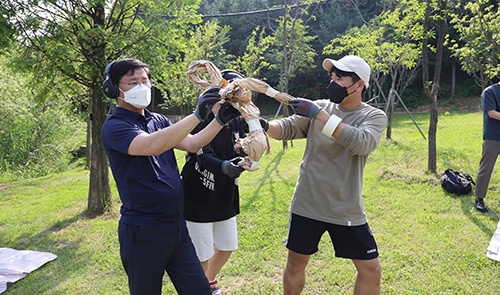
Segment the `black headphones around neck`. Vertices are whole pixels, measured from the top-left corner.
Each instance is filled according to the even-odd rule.
[[[110,72],[112,65],[113,67],[114,62],[115,61],[111,62],[106,66],[105,71],[106,77],[102,84],[103,90],[107,97],[115,99],[119,96],[119,89],[117,85],[113,83]]]

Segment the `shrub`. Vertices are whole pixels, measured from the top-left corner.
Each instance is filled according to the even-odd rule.
[[[63,171],[69,167],[70,159],[70,150],[75,148],[75,139],[84,132],[85,128],[79,128],[83,125],[76,118],[72,118],[68,102],[53,95],[47,99],[48,103],[38,103],[33,99],[33,95],[21,75],[9,72],[7,68],[0,63],[0,68],[9,79],[0,80],[0,94],[3,104],[0,110],[0,139],[0,178],[5,179],[18,179],[41,176],[54,172]]]

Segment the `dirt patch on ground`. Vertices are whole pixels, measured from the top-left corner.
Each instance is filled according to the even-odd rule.
[[[8,188],[8,185],[6,184],[0,184],[0,190],[3,190]]]

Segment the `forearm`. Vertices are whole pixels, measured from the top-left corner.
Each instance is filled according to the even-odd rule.
[[[212,154],[203,154],[196,156],[198,157],[198,161],[203,167],[208,169],[213,172],[223,173],[222,172],[222,168],[221,166],[223,162],[223,160],[217,158]]]
[[[209,125],[208,125],[202,130],[194,135],[189,135],[177,145],[175,147],[179,149],[194,153],[211,142],[213,139],[222,128],[222,126],[216,120],[212,120]]]
[[[499,120],[500,120],[500,112],[495,110],[491,110],[487,111],[488,116],[492,119]]]
[[[128,150],[128,154],[133,155],[143,156],[158,155],[180,144],[199,123],[199,120],[193,115],[189,115],[180,121],[170,126],[157,131],[151,134],[143,133],[137,136],[131,143]]]
[[[381,112],[374,113],[362,123],[356,127],[345,124],[344,123],[342,131],[336,139],[337,142],[343,146],[354,155],[367,155],[377,148],[380,143],[382,137],[386,126],[387,120],[385,113]]]
[[[336,115],[331,115],[326,112],[325,110],[321,109],[316,118],[317,121],[323,126],[325,126],[330,118]],[[337,126],[333,131],[333,133],[329,136],[333,136],[336,140],[338,138],[341,132],[345,125],[343,124],[345,123],[340,122]]]
[[[280,138],[282,132],[280,124],[275,121],[270,121],[268,130],[266,132],[268,135],[269,136],[275,139]]]

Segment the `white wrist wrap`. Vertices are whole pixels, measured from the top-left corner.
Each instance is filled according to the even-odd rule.
[[[255,161],[251,160],[251,167],[247,170],[250,171],[254,171],[259,169],[260,165],[260,161]]]
[[[322,131],[323,134],[328,137],[332,137],[333,133],[342,120],[341,118],[333,114],[332,114],[327,122],[323,128]]]
[[[262,130],[262,127],[259,121],[259,119],[252,119],[254,120],[249,120],[247,123],[249,127],[249,132],[251,132],[257,130]]]
[[[273,88],[269,86],[267,89],[265,94],[268,96],[272,97],[274,98],[279,92]]]

